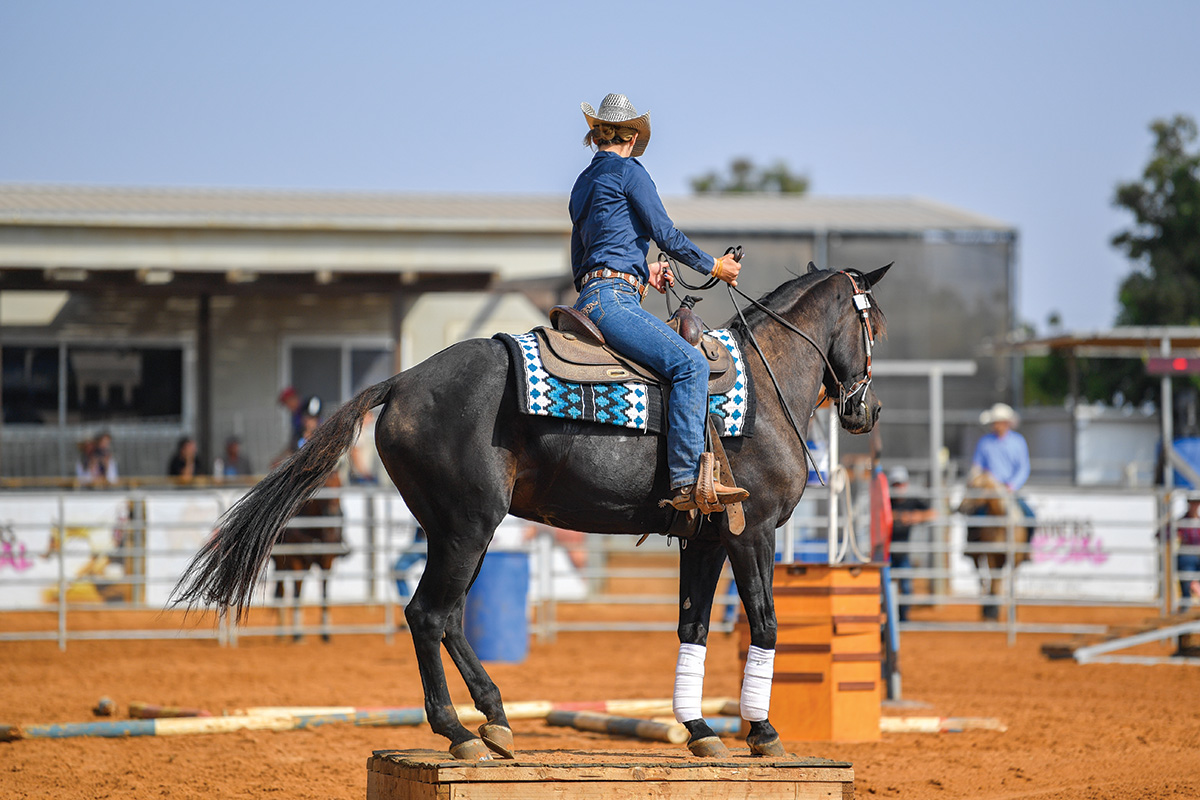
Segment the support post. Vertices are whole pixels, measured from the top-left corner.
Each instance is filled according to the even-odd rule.
[[[65,564],[65,551],[67,544],[67,529],[65,517],[65,499],[63,494],[60,490],[57,500],[59,545],[57,570],[58,574],[58,602],[57,606],[58,628],[58,646],[60,651],[65,651],[67,638],[67,595],[68,585]]]
[[[944,444],[944,371],[935,364],[928,373],[929,387],[929,407],[930,431],[929,444],[931,504],[941,518],[946,519],[947,505],[941,461],[941,455]],[[935,527],[935,539],[938,545],[933,556],[936,567],[936,576],[931,579],[931,593],[935,595],[947,594],[949,581],[946,575],[949,568],[949,527],[943,524]]]
[[[411,365],[411,354],[405,352],[407,343],[403,331],[404,322],[419,298],[419,294],[405,291],[396,291],[392,297],[392,310],[391,319],[392,335],[394,350],[393,373],[397,374],[407,367]]]
[[[212,398],[211,385],[212,361],[211,296],[205,292],[198,296],[197,317],[197,400],[196,439],[198,451],[197,458],[199,463],[211,465],[213,449],[212,434]]]
[[[1163,587],[1163,616],[1169,616],[1172,612],[1174,601],[1172,579],[1174,549],[1172,539],[1175,533],[1175,529],[1170,520],[1172,511],[1171,504],[1172,491],[1174,487],[1173,440],[1173,388],[1170,375],[1163,375],[1160,380],[1160,408],[1162,444],[1161,448],[1163,497],[1162,519],[1167,521],[1163,534],[1165,547],[1163,549],[1165,556],[1162,563]],[[1169,357],[1171,352],[1171,339],[1164,337],[1160,343],[1160,354],[1165,357]]]

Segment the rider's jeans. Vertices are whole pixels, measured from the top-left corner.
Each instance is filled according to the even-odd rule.
[[[614,350],[650,368],[671,381],[667,415],[667,457],[671,488],[695,484],[698,473],[699,459],[704,447],[704,421],[706,417],[709,368],[707,360],[699,349],[691,346],[657,317],[641,308],[639,295],[634,287],[618,278],[595,279],[587,283],[575,305],[596,325]]]

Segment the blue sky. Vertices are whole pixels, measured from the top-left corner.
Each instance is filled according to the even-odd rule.
[[[578,104],[621,91],[653,115],[653,142],[643,160],[665,196],[687,193],[689,178],[746,155],[760,162],[782,159],[811,177],[813,193],[825,195],[920,195],[1006,221],[1020,229],[1020,316],[1043,328],[1048,312],[1059,310],[1068,328],[1091,329],[1113,322],[1117,282],[1131,267],[1107,242],[1130,218],[1110,205],[1114,186],[1139,175],[1151,149],[1150,120],[1183,112],[1200,120],[1200,70],[1196,55],[1200,2],[807,2],[483,3],[285,2],[40,2],[0,4],[0,182],[407,191],[565,193],[587,159]]]

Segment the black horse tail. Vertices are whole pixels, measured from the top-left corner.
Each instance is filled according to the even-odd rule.
[[[282,536],[289,521],[317,489],[323,486],[340,458],[354,443],[366,411],[383,403],[391,392],[395,377],[363,390],[317,428],[307,443],[257,484],[221,517],[213,534],[189,564],[172,593],[170,605],[186,604],[189,609],[202,605],[216,605],[221,612],[234,608],[238,622],[246,617],[254,588],[267,563],[273,546]]]

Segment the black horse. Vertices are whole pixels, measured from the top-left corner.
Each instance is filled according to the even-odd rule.
[[[268,476],[226,513],[216,534],[194,558],[176,589],[175,602],[235,607],[243,618],[273,544],[289,519],[319,486],[354,440],[364,411],[384,404],[376,425],[376,444],[388,473],[428,537],[428,565],[405,613],[415,644],[428,718],[433,731],[451,740],[451,753],[462,759],[489,759],[490,750],[512,758],[513,739],[498,690],[463,635],[465,599],[497,526],[507,513],[557,527],[596,533],[645,534],[667,531],[674,511],[658,504],[668,493],[665,444],[663,436],[632,435],[628,430],[520,414],[509,351],[500,341],[477,339],[456,344],[408,370],[361,392],[326,421],[304,448]],[[752,492],[744,504],[745,531],[732,535],[725,513],[716,514],[680,552],[680,643],[706,645],[715,590],[726,556],[730,560],[755,647],[774,651],[777,628],[772,592],[776,529],[790,517],[805,488],[808,472],[802,440],[822,389],[837,402],[842,427],[853,434],[871,430],[881,407],[870,385],[870,348],[886,321],[868,293],[889,267],[869,273],[820,271],[810,264],[808,273],[784,283],[729,325],[740,339],[759,399],[753,436],[727,440],[725,448],[737,482]],[[439,648],[444,645],[468,686],[475,705],[488,719],[475,734],[459,724],[447,686]],[[766,718],[751,722],[748,741],[753,754],[783,754],[777,732]],[[687,720],[690,749],[699,755],[723,755],[724,749],[702,718]]]

